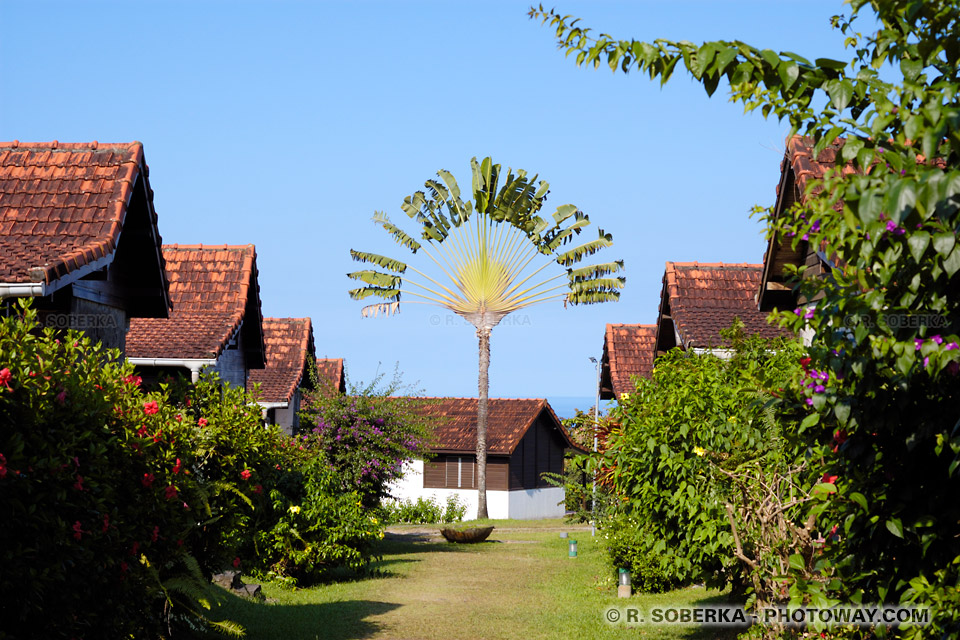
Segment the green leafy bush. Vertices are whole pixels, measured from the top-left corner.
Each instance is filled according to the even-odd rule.
[[[34,311],[26,307],[23,316],[0,319],[0,510],[7,525],[0,528],[0,614],[4,631],[14,638],[105,637],[155,637],[164,629],[184,621],[180,614],[198,613],[207,594],[190,550],[198,530],[195,513],[202,500],[195,477],[190,474],[190,462],[173,436],[165,398],[159,394],[142,394],[131,366],[117,363],[118,355],[76,332],[38,331]]]
[[[651,539],[649,533],[641,527],[639,522],[624,515],[620,515],[604,520],[602,534],[607,545],[607,552],[611,566],[615,569],[624,568],[630,570],[633,589],[639,592],[658,593],[668,591],[682,584],[681,578],[672,568],[677,564],[668,557],[669,551],[654,554],[651,550],[657,542]]]
[[[659,359],[651,379],[638,380],[635,393],[623,395],[610,417],[616,424],[604,438],[603,451],[593,464],[599,475],[599,481],[618,497],[612,518],[601,522],[602,529],[612,525],[615,559],[635,563],[650,574],[652,582],[666,585],[703,581],[716,586],[752,587],[764,600],[775,599],[779,588],[774,586],[777,564],[788,550],[810,545],[808,540],[785,534],[769,545],[756,516],[767,496],[755,496],[743,491],[737,480],[743,474],[758,468],[767,476],[753,479],[762,484],[786,472],[806,452],[806,447],[784,436],[799,420],[790,413],[790,404],[777,398],[794,374],[803,351],[797,342],[779,340],[772,343],[742,334],[742,326],[726,332],[733,349],[729,358],[673,350]],[[784,489],[802,493],[813,486],[812,471],[790,478],[805,485]],[[782,512],[792,525],[801,518],[802,502]]]
[[[382,504],[385,521],[391,523],[424,524],[459,522],[463,519],[466,513],[466,505],[455,495],[449,495],[446,499],[445,505],[440,505],[434,497],[428,498],[418,497],[416,501],[406,500],[401,501],[393,500],[385,500]]]

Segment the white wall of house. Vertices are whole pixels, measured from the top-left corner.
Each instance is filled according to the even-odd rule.
[[[562,487],[550,487],[532,490],[500,491],[487,491],[488,514],[491,519],[533,519],[563,517],[565,511],[563,504],[565,493]],[[444,506],[449,495],[456,495],[462,504],[466,504],[466,519],[476,518],[478,503],[478,490],[467,489],[423,488],[423,472],[424,464],[422,460],[415,460],[404,463],[402,478],[389,486],[389,494],[397,500],[415,501],[419,498],[429,499],[433,498],[439,505]]]

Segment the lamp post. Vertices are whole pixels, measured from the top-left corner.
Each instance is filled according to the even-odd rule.
[[[594,411],[593,442],[593,451],[596,455],[598,448],[597,430],[599,425],[599,419],[600,385],[601,381],[600,374],[600,363],[594,356],[588,359],[595,365],[596,373],[596,394]],[[593,517],[591,521],[591,535],[595,537],[596,523],[596,490],[595,473],[592,485],[592,497],[591,512]]]

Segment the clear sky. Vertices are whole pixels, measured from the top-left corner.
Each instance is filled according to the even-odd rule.
[[[406,382],[416,383],[429,395],[476,396],[477,346],[473,330],[446,311],[412,304],[394,318],[360,319],[361,303],[349,299],[350,248],[410,257],[370,221],[378,209],[404,224],[400,202],[443,167],[469,185],[469,158],[489,155],[502,164],[537,173],[552,184],[547,209],[573,202],[614,237],[615,245],[598,257],[625,260],[627,284],[619,303],[564,309],[560,303],[524,310],[492,332],[491,395],[502,397],[591,396],[596,376],[589,356],[601,357],[605,323],[655,323],[665,261],[761,262],[765,244],[760,223],[749,218],[750,206],[773,204],[787,127],[730,103],[722,86],[711,100],[690,78],[680,75],[663,88],[643,76],[579,69],[556,48],[552,30],[526,18],[529,2],[500,0],[470,1],[97,1],[0,0],[0,140],[143,142],[164,243],[256,244],[264,317],[312,317],[319,356],[345,357],[350,378],[365,381],[398,363]],[[815,57],[849,58],[828,19],[845,5],[817,0],[575,2],[556,0],[557,10],[582,17],[584,25],[621,38],[741,39],[755,45]]]

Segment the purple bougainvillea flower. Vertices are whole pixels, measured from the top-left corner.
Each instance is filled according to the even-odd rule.
[[[819,232],[820,230],[820,219],[817,219],[813,224],[811,228],[811,232]]]
[[[944,342],[943,341],[942,337],[938,334],[931,337],[930,340],[934,342],[935,344],[940,345]]]
[[[929,357],[925,357],[923,361],[923,365],[925,369],[929,364]]]
[[[799,307],[795,309],[794,312],[797,316],[799,316],[803,315],[803,310]]]
[[[805,320],[806,319],[811,319],[814,317],[816,309],[815,307],[809,307],[804,315]]]
[[[800,238],[805,241],[809,240],[809,235],[810,234],[806,233]]]
[[[951,350],[958,349],[959,345],[955,342],[951,342],[945,345],[945,350],[949,351]]]
[[[814,403],[813,398],[806,398],[806,404],[812,406]]]
[[[923,339],[919,338],[914,338],[915,344],[915,350],[918,351],[921,349],[923,343]]]
[[[894,232],[896,236],[901,236],[905,235],[906,231],[907,230],[903,227],[897,227]]]
[[[892,232],[896,230],[897,226],[895,222],[891,220],[892,221],[888,221],[886,225],[886,229],[888,232]]]
[[[824,385],[816,385],[814,389],[815,394],[816,393],[822,393],[826,390]]]

